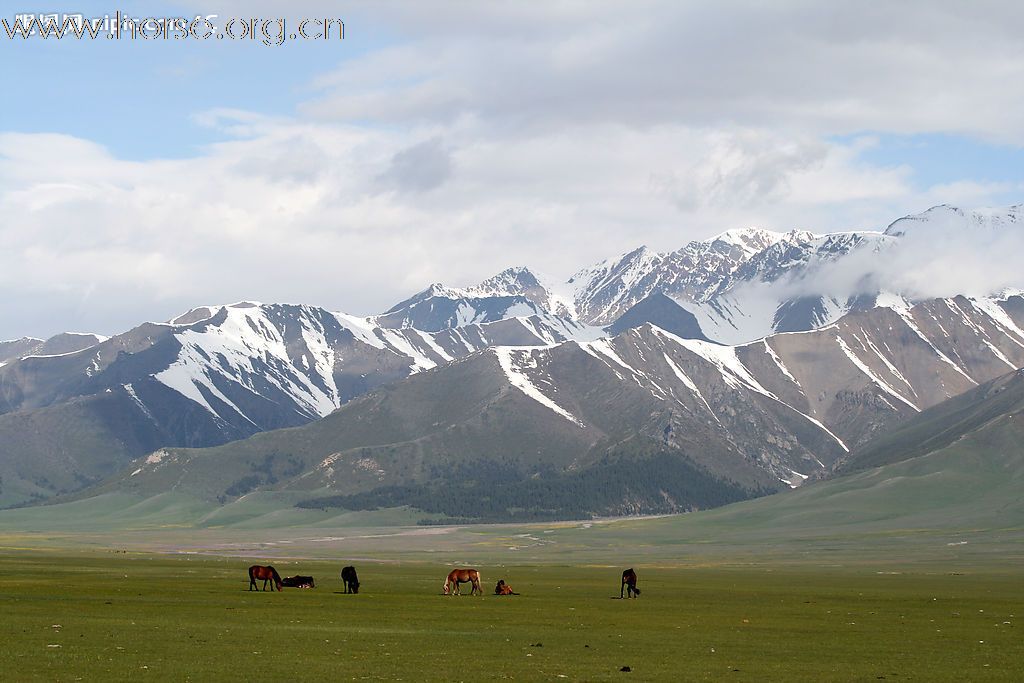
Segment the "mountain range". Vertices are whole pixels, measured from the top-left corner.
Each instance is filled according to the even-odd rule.
[[[457,288],[435,284],[377,316],[359,317],[301,305],[244,303],[198,307],[166,323],[146,323],[116,336],[72,335],[0,343],[0,504],[17,505],[75,493],[117,490],[148,496],[172,489],[224,503],[261,489],[294,491],[306,505],[352,509],[405,505],[455,518],[538,518],[692,510],[765,494],[845,471],[852,456],[908,418],[1024,365],[1024,296],[1014,291],[925,299],[886,281],[874,264],[908,245],[921,231],[1001,231],[1018,229],[1020,207],[972,212],[944,206],[896,221],[883,231],[817,235],[802,231],[733,230],[664,255],[642,248],[579,272],[557,286],[526,268],[511,268],[473,287]]]

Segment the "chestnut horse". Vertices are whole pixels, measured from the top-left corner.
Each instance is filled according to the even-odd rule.
[[[479,571],[475,569],[460,568],[454,569],[448,574],[443,586],[443,591],[445,595],[456,595],[460,594],[460,584],[465,583],[472,583],[471,595],[479,594],[483,595],[481,584],[481,579]]]
[[[257,580],[263,580],[263,589],[265,592],[268,581],[273,580],[278,591],[282,591],[282,579],[274,567],[270,566],[252,565],[248,570],[250,581],[249,591],[258,590],[256,583]]]

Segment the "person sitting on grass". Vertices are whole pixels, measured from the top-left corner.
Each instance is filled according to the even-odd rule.
[[[513,592],[510,585],[506,584],[504,580],[502,579],[497,582],[495,587],[494,594],[499,596],[504,595],[520,595],[517,593]]]

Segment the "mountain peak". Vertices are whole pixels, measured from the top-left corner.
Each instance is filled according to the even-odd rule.
[[[1024,220],[1024,204],[1007,207],[987,207],[968,210],[947,204],[941,204],[932,207],[921,213],[907,215],[889,224],[883,234],[895,237],[918,234],[925,225],[929,235],[939,235],[943,233],[950,235],[972,230],[995,231]]]
[[[624,255],[621,260],[634,259],[647,259],[659,257],[659,253],[651,249],[647,245],[642,245]]]
[[[749,227],[729,229],[714,236],[707,241],[711,242],[718,241],[724,241],[732,243],[745,243],[754,239],[779,240],[787,234],[761,228],[754,226],[747,226]]]
[[[524,289],[542,286],[540,278],[526,266],[510,267],[472,287],[466,288],[466,291],[475,295],[514,295],[523,293]]]

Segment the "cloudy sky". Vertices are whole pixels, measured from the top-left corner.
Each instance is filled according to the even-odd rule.
[[[894,219],[944,202],[972,208],[1024,202],[1024,5],[1013,2],[681,2],[677,0],[629,2],[210,2],[190,0],[163,4],[79,2],[63,10],[98,17],[118,9],[135,16],[285,17],[291,30],[300,18],[338,17],[346,22],[346,39],[264,46],[258,41],[0,41],[0,72],[7,89],[0,115],[0,281],[4,297],[0,337],[43,336],[67,329],[115,333],[146,319],[165,319],[192,306],[245,299],[310,303],[358,314],[376,313],[434,281],[466,286],[511,265],[529,265],[555,278],[642,244],[665,251],[730,228],[754,225],[780,230],[882,229]]]

